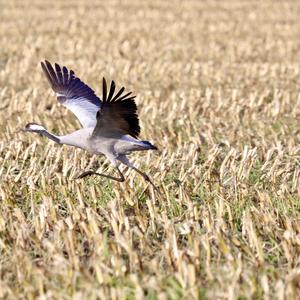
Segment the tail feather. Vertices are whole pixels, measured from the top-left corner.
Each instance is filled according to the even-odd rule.
[[[154,150],[158,150],[158,148],[154,145],[152,144],[148,141],[143,141],[141,142],[149,147],[148,149]]]

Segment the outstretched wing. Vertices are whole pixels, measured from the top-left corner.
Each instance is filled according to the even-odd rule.
[[[66,67],[61,68],[58,64],[55,64],[55,70],[50,63],[46,59],[45,63],[41,62],[42,68],[52,88],[57,96],[57,100],[63,105],[73,112],[79,120],[83,127],[95,127],[97,122],[96,117],[97,111],[101,108],[101,103],[100,99],[96,96],[94,91],[77,77],[74,74],[73,70],[68,71]]]
[[[109,93],[107,90],[107,86],[105,78],[103,78],[103,92],[101,109],[97,112],[97,124],[92,135],[97,136],[112,136],[115,134],[120,134],[124,135],[128,134],[136,138],[137,138],[140,132],[139,120],[137,113],[137,107],[134,100],[135,96],[132,96],[130,92],[123,95],[125,89],[123,86],[114,96],[115,90],[115,84],[113,80],[110,86]]]

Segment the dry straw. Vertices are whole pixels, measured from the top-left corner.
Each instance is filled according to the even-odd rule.
[[[2,3],[0,15],[0,178],[0,298],[11,299],[298,299],[300,292],[300,157],[299,128],[300,106],[299,83],[299,4],[294,2],[210,1],[158,1],[144,2],[133,0],[126,2],[49,2],[39,1]],[[70,113],[58,105],[39,67],[39,61],[45,58],[71,67],[90,85],[100,92],[100,77],[105,76],[135,91],[142,123],[142,136],[156,143],[161,152],[132,155],[136,165],[149,173],[162,192],[161,197],[137,175],[124,169],[128,181],[121,184],[98,178],[90,178],[80,182],[72,180],[80,170],[92,168],[99,171],[112,172],[105,160],[71,148],[58,146],[42,138],[17,132],[29,121],[35,121],[58,133],[67,133],[78,127]]]

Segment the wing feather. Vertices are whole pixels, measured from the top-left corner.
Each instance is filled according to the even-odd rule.
[[[63,70],[63,85],[64,85],[68,84],[69,76],[68,70],[64,65]]]
[[[59,65],[57,64],[55,64],[55,68],[57,76],[58,82],[61,82],[59,83],[63,84],[63,79],[61,69]]]
[[[124,92],[125,88],[123,87],[122,87],[117,94],[113,97],[111,101],[113,102],[114,101]]]
[[[107,99],[108,102],[111,100],[115,90],[115,84],[113,80],[110,87],[110,91]]]
[[[46,60],[46,64],[48,71],[49,75],[51,79],[54,83],[58,84],[58,82],[55,71],[54,70],[50,63],[47,61]]]
[[[46,60],[45,62],[41,62],[41,66],[44,73],[47,79],[57,96],[58,101],[73,112],[79,120],[83,127],[95,127],[97,122],[96,117],[97,112],[101,106],[101,101],[96,95],[94,91],[77,77],[76,78],[75,74],[73,70],[68,71],[68,70],[64,65],[62,69],[56,62],[53,69],[51,63]]]
[[[126,98],[133,93],[131,92],[130,92],[125,95],[115,100],[116,101],[121,101]],[[136,96],[132,97],[135,98],[135,97]]]
[[[137,113],[137,108],[136,104],[134,100],[135,96],[127,97],[132,94],[130,92],[122,96],[125,89],[123,86],[114,97],[115,88],[115,84],[112,80],[108,97],[107,96],[107,86],[106,81],[103,77],[103,102],[101,108],[97,114],[97,124],[92,135],[97,136],[112,136],[115,134],[119,134],[124,135],[128,134],[135,138],[137,138],[140,132],[139,120]]]
[[[103,92],[102,101],[105,102],[106,102],[107,96],[107,86],[105,78],[103,78]]]

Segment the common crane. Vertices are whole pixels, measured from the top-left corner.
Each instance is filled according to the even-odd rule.
[[[138,169],[128,160],[127,155],[134,151],[153,150],[157,150],[157,147],[153,145],[148,141],[142,141],[138,139],[140,132],[139,122],[135,100],[135,96],[130,92],[124,94],[125,89],[123,86],[116,94],[115,91],[116,86],[113,80],[108,90],[105,78],[103,80],[102,91],[103,89],[102,99],[96,96],[95,91],[77,77],[73,70],[68,70],[65,66],[62,68],[55,63],[54,68],[46,59],[45,62],[41,62],[42,69],[53,90],[56,94],[58,102],[72,111],[82,124],[82,128],[72,133],[62,136],[58,136],[49,132],[41,125],[34,123],[28,123],[25,127],[24,131],[39,133],[45,136],[56,143],[69,145],[81,148],[95,154],[104,154],[118,172],[119,177],[88,171],[84,172],[77,177],[79,179],[91,175],[97,175],[121,182],[126,180],[119,168],[120,163],[122,163],[140,174],[147,181],[155,187],[148,175]]]

